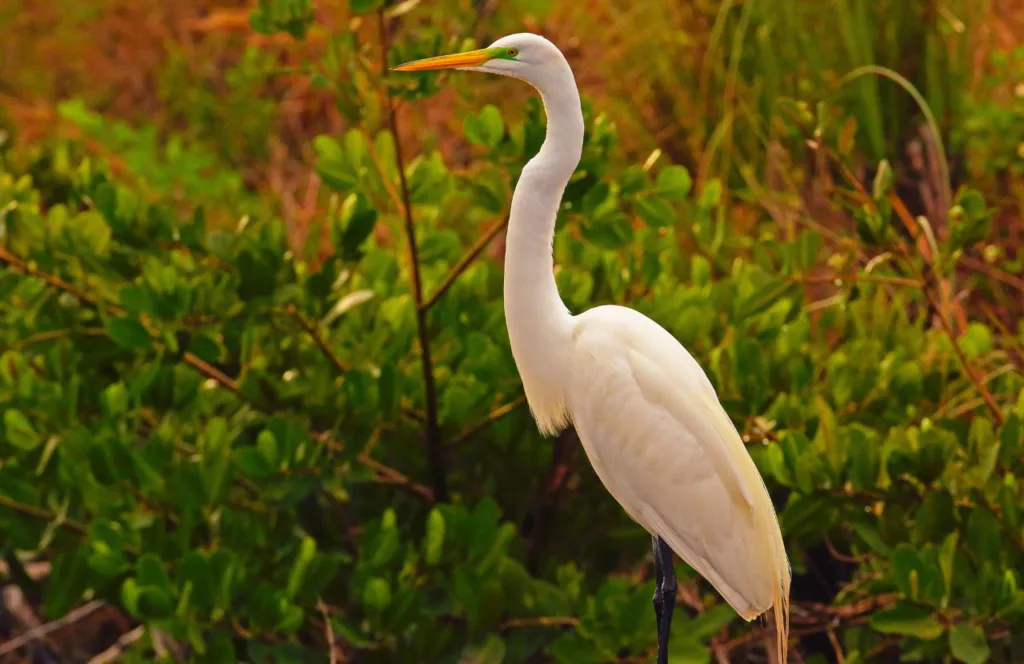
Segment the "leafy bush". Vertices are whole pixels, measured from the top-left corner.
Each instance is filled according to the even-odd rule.
[[[469,168],[456,168],[431,147],[401,157],[397,102],[426,98],[442,87],[436,74],[380,80],[383,32],[353,33],[337,48],[374,57],[346,60],[361,77],[343,80],[332,56],[311,65],[340,98],[365,100],[341,135],[322,135],[313,144],[317,173],[332,193],[323,219],[332,249],[322,261],[314,249],[291,246],[285,223],[255,202],[229,227],[216,203],[218,187],[235,194],[231,173],[204,182],[202,150],[169,153],[147,135],[114,129],[119,148],[140,146],[127,183],[72,141],[19,145],[4,154],[0,172],[0,542],[9,577],[57,619],[86,599],[100,599],[141,627],[129,656],[139,662],[169,640],[198,661],[557,662],[649,661],[654,644],[648,538],[606,495],[571,436],[540,439],[521,396],[501,311],[501,263],[487,254],[500,233],[518,170],[543,139],[543,111],[535,99],[505,118],[504,107],[482,105],[461,121],[465,144],[473,151]],[[992,244],[990,215],[979,192],[963,188],[939,233],[909,215],[884,167],[867,190],[851,176],[826,189],[828,210],[840,220],[837,231],[788,208],[742,202],[757,191],[729,191],[714,178],[695,182],[687,170],[656,153],[642,165],[618,166],[617,126],[589,103],[583,162],[566,192],[554,252],[567,305],[629,304],[665,325],[704,365],[774,493],[795,573],[793,630],[806,661],[873,661],[898,652],[902,658],[970,663],[1024,659],[1024,415],[1016,336],[996,320],[970,320],[950,284],[965,279],[984,293],[986,280],[956,267]],[[690,570],[683,570],[672,643],[674,662],[759,658],[772,629],[744,623]],[[305,34],[309,2],[260,2],[253,24],[261,30]],[[434,33],[400,33],[387,62],[439,49]],[[792,154],[819,133],[812,118],[786,119]],[[848,151],[820,145],[821,155],[839,173],[848,172]],[[106,125],[80,106],[70,118],[94,127],[101,140]],[[25,567],[45,560],[47,577],[36,583]],[[174,181],[211,205],[193,206]]]

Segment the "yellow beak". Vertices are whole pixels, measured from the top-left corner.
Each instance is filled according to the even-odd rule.
[[[393,67],[393,71],[420,71],[477,67],[494,58],[491,49],[480,49],[462,53],[428,58],[414,61]]]

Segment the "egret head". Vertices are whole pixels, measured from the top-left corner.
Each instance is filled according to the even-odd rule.
[[[567,67],[566,61],[557,47],[544,37],[529,33],[519,33],[503,37],[486,48],[455,54],[422,59],[394,67],[394,71],[417,71],[455,69],[493,73],[517,78],[537,86],[555,72],[562,73]]]

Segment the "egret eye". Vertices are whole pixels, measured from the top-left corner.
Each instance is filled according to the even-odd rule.
[[[509,57],[514,57],[518,55],[518,49],[513,47],[508,49],[507,53]]]

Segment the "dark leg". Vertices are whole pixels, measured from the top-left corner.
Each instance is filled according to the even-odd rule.
[[[663,577],[659,582],[655,592],[660,594],[660,601],[656,594],[655,604],[659,622],[658,637],[658,664],[668,664],[668,644],[673,611],[675,607],[677,586],[676,577],[673,562],[673,552],[664,540],[658,536],[654,547],[660,551],[656,555],[656,560],[660,559]],[[657,609],[661,604],[661,611]]]
[[[662,554],[658,536],[652,536],[652,547],[654,559],[655,579],[655,588],[653,598],[654,612],[655,610],[657,628],[660,634],[661,623],[663,611],[663,601],[661,591],[664,576]]]

